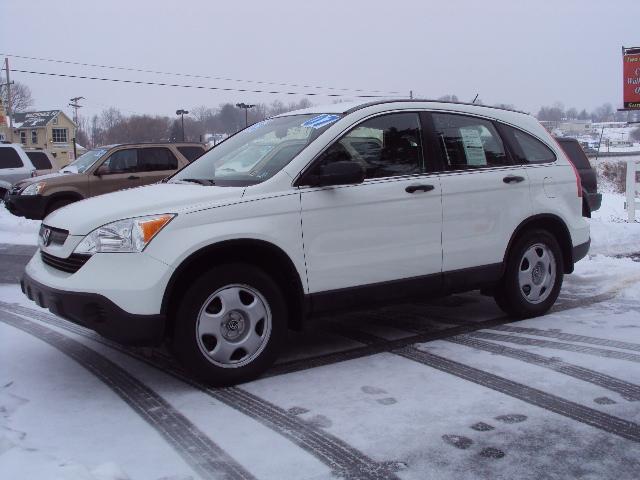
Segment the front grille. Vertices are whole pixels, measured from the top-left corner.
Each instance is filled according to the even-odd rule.
[[[70,273],[75,273],[88,261],[91,256],[89,255],[73,254],[67,258],[62,258],[51,255],[41,250],[41,258],[44,263],[59,270]]]
[[[66,230],[45,226],[47,225],[41,224],[39,235],[42,239],[44,229],[48,228],[50,230],[49,243],[46,245],[63,245],[68,237],[69,232]]]

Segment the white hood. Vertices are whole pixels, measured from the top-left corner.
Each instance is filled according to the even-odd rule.
[[[99,226],[121,219],[164,213],[180,213],[233,203],[241,198],[245,187],[226,187],[204,186],[196,184],[170,183],[164,183],[134,188],[97,196],[71,204],[58,210],[47,216],[43,222],[47,225],[69,231],[70,235],[86,235]]]

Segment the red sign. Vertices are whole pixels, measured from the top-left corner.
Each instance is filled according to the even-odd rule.
[[[623,100],[625,109],[640,109],[640,54],[625,54],[623,57]]]

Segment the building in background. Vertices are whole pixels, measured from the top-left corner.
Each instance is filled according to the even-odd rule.
[[[14,127],[13,142],[22,144],[24,148],[29,148],[49,150],[61,165],[66,165],[74,159],[73,139],[76,135],[77,126],[62,110],[49,110],[32,112],[16,113],[12,115]]]

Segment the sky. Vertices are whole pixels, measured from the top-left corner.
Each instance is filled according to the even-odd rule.
[[[567,107],[592,109],[608,101],[615,108],[622,107],[622,75],[621,46],[640,46],[640,0],[595,1],[583,0],[492,1],[450,0],[439,2],[422,0],[366,1],[357,0],[221,2],[202,0],[165,1],[161,0],[96,1],[0,0],[0,59],[6,54],[240,80],[244,82],[135,72],[9,57],[11,69],[61,74],[204,86],[200,89],[140,85],[38,75],[14,72],[10,78],[31,87],[36,109],[65,109],[72,97],[85,96],[80,114],[89,117],[112,105],[125,113],[174,115],[177,108],[191,109],[200,105],[215,107],[222,102],[269,103],[277,99],[287,102],[300,100],[308,93],[321,94],[307,97],[315,104],[333,103],[336,99],[357,100],[358,94],[409,96],[430,99],[453,93],[462,101],[470,101],[477,95],[486,104],[504,103],[534,114],[541,106],[560,101]],[[210,87],[291,92],[297,95],[215,90]],[[256,82],[304,85],[323,88],[283,86]],[[346,95],[332,98],[327,93]]]

